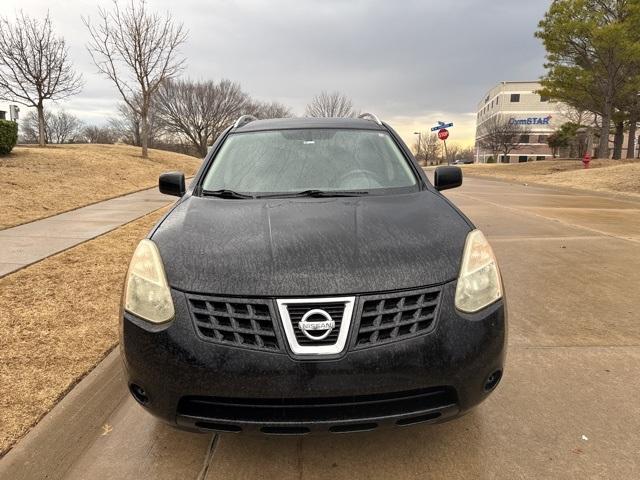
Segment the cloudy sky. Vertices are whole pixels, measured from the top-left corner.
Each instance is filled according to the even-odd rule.
[[[437,120],[454,121],[450,140],[471,144],[475,125],[475,105],[489,88],[500,80],[533,80],[543,74],[544,51],[539,41],[532,36],[537,24],[552,0],[236,0],[148,0],[149,8],[163,13],[168,12],[189,30],[189,40],[181,51],[187,60],[184,75],[196,79],[231,79],[239,82],[246,91],[260,100],[276,100],[291,106],[296,114],[301,115],[307,102],[321,90],[340,90],[352,98],[357,109],[376,113],[397,129],[409,143],[415,130],[428,130]],[[29,15],[40,16],[49,8],[58,33],[66,37],[76,68],[84,74],[85,86],[81,94],[56,105],[76,114],[88,123],[103,123],[114,113],[119,98],[114,86],[98,74],[85,47],[89,38],[80,16],[96,17],[98,3],[108,7],[110,2],[93,0],[66,0],[54,3],[47,0],[2,0],[0,4],[0,15],[12,17],[21,9]]]

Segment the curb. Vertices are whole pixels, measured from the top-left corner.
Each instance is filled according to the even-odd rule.
[[[125,383],[118,346],[84,378],[34,427],[0,460],[0,478],[16,480],[61,479],[72,465],[95,439],[106,420],[128,394]]]

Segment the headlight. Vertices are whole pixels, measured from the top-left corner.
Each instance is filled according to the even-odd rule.
[[[503,295],[500,274],[496,259],[490,245],[480,230],[474,230],[468,234],[465,245],[461,268],[457,284],[455,299],[455,305],[458,310],[469,313],[476,312],[500,299]]]
[[[150,240],[144,239],[138,245],[131,260],[125,282],[124,309],[136,316],[153,323],[163,323],[173,319],[175,311],[162,261],[156,245]]]

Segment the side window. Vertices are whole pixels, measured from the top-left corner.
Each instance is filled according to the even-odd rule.
[[[520,94],[511,94],[510,99],[511,103],[516,103],[520,102]]]

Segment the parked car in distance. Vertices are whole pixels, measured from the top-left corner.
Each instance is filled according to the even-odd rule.
[[[458,159],[453,162],[454,165],[467,164],[473,164],[475,163],[473,159]]]
[[[484,235],[440,191],[462,185],[462,170],[452,165],[436,168],[432,185],[394,129],[368,113],[359,119],[280,119],[259,121],[245,115],[219,137],[187,189],[183,173],[173,172],[160,176],[160,192],[181,197],[136,249],[126,277],[121,320],[121,347],[130,394],[149,412],[178,427],[195,431],[256,432],[271,434],[341,433],[446,421],[463,414],[487,398],[502,378],[506,340],[505,294],[496,259]]]

